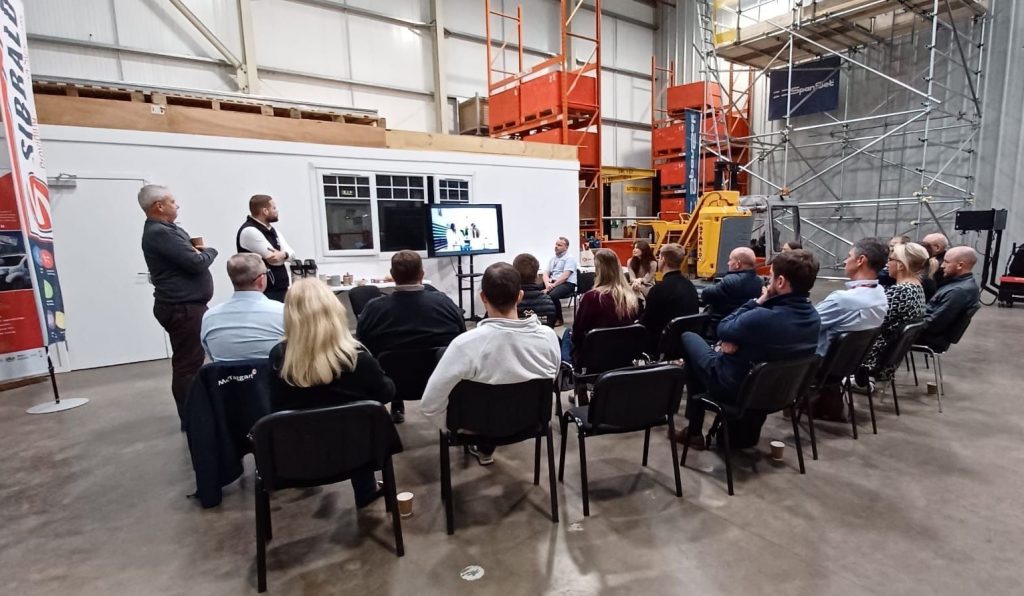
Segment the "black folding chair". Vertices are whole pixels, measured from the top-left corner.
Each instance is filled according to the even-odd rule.
[[[353,311],[354,316],[358,317],[368,303],[373,300],[383,295],[381,291],[377,286],[368,285],[353,287],[348,293],[349,300]]]
[[[926,327],[924,321],[905,325],[897,336],[889,343],[879,356],[878,361],[880,368],[880,376],[875,380],[883,384],[889,382],[891,387],[895,412],[898,417],[900,414],[895,379],[895,372],[901,362],[906,359],[912,347]],[[891,370],[891,375],[885,372]]]
[[[577,313],[579,300],[581,296],[594,287],[596,276],[596,272],[578,271],[576,288],[574,293],[570,298],[570,305],[573,309],[574,314]]]
[[[376,358],[384,372],[395,384],[395,396],[392,401],[392,415],[397,411],[404,412],[404,402],[420,400],[427,383],[446,347],[432,347],[421,349],[385,351]]]
[[[911,349],[911,362],[914,368],[915,385],[918,384],[916,369],[913,359],[913,353],[925,353],[926,363],[929,356],[934,360],[933,372],[935,380],[939,411],[942,412],[942,398],[944,394],[944,389],[941,362],[941,356],[962,339],[974,316],[980,308],[980,304],[975,304],[964,312],[962,316],[948,329],[944,339],[944,348],[934,347],[922,344],[914,344]]]
[[[577,405],[587,405],[587,387],[593,384],[600,375],[611,370],[634,366],[637,360],[650,360],[645,351],[648,337],[646,328],[639,324],[626,325],[628,326],[591,329],[586,335],[582,346],[573,364],[574,390]],[[560,400],[556,400],[557,414],[561,416],[562,410]]]
[[[818,456],[814,426],[813,406],[816,394],[827,385],[839,383],[841,393],[847,401],[852,429],[853,438],[858,440],[858,431],[853,393],[849,377],[857,371],[866,356],[879,332],[879,327],[865,330],[845,332],[833,337],[819,368],[815,380],[802,402],[808,417],[813,459],[817,460]],[[867,393],[873,433],[877,435],[877,426],[873,403],[873,392],[869,384]]]
[[[357,472],[383,470],[386,509],[391,512],[397,556],[404,556],[404,547],[398,510],[392,456],[404,449],[384,405],[368,400],[327,408],[278,412],[262,418],[251,431],[256,467],[255,502],[258,592],[266,592],[266,542],[273,538],[269,494],[280,489],[320,486],[348,480]]]
[[[717,413],[711,434],[715,434],[718,428],[722,433],[727,478],[728,494],[734,495],[731,457],[731,449],[729,444],[728,421],[740,418],[748,412],[754,411],[769,414],[789,408],[792,423],[800,473],[806,474],[795,407],[805,394],[816,373],[821,360],[817,354],[794,359],[756,364],[744,379],[737,396],[736,405],[722,403],[705,393],[694,397],[704,402],[705,407]],[[689,443],[684,443],[681,465],[685,466]]]
[[[585,516],[589,516],[589,498],[585,438],[608,434],[618,434],[645,431],[642,464],[647,467],[650,436],[652,427],[668,425],[670,434],[674,434],[674,413],[678,410],[685,384],[685,373],[681,367],[667,364],[620,369],[602,374],[595,382],[591,404],[569,408],[560,419],[561,441],[560,450],[559,481],[563,481],[568,423],[573,422],[577,428],[579,446],[583,509]],[[682,497],[676,441],[668,441],[671,447],[676,497]]]
[[[450,393],[446,419],[447,430],[440,430],[441,495],[445,505],[447,534],[454,534],[454,512],[449,450],[454,446],[462,446],[467,454],[469,445],[502,446],[535,439],[534,485],[539,485],[541,439],[546,437],[549,474],[552,523],[558,523],[558,509],[555,481],[553,442],[550,422],[554,387],[552,379],[535,379],[515,384],[492,385],[466,380],[460,381]]]
[[[673,318],[663,330],[658,347],[659,361],[677,360],[683,358],[683,351],[681,337],[684,332],[693,332],[706,338],[710,317],[705,313],[701,313]]]

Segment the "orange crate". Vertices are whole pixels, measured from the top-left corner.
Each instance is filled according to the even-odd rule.
[[[750,135],[749,122],[739,115],[734,113],[729,113],[725,115],[725,120],[728,131],[731,138],[746,137]]]
[[[661,208],[660,218],[665,221],[679,221],[679,216],[686,213],[685,199],[661,199]]]
[[[531,142],[539,142],[555,144],[579,145],[579,160],[582,168],[600,168],[600,149],[597,144],[597,134],[572,130],[568,130],[568,138],[563,141],[561,136],[562,130],[558,128],[526,136],[523,140]]]
[[[670,162],[655,166],[661,174],[661,184],[663,187],[674,186],[684,186],[686,183],[686,163],[682,160]],[[699,175],[701,183],[711,185],[714,180],[714,166],[716,159],[715,157],[705,157],[700,160],[700,164],[701,170]]]
[[[720,109],[722,105],[722,94],[721,87],[716,83],[710,83],[706,85],[707,94],[705,97],[705,82],[695,82],[671,87],[667,90],[667,108],[670,113],[680,113],[688,109],[696,109],[702,111],[706,109]]]
[[[557,71],[527,81],[522,84],[522,111],[523,121],[539,118],[560,112],[562,71]],[[596,87],[596,81],[594,77],[584,75],[576,79],[576,73],[572,72],[568,76],[566,86],[572,86],[575,80],[575,87],[570,91],[568,101],[572,104],[578,104],[586,106],[597,106]]]
[[[520,92],[519,88],[512,88],[507,90],[499,92],[490,96],[488,104],[489,106],[488,123],[492,131],[500,130],[518,125],[521,121],[519,115],[520,108],[519,104]]]
[[[652,130],[652,147],[655,154],[676,153],[682,153],[685,145],[685,123],[679,122],[666,127],[656,128]]]

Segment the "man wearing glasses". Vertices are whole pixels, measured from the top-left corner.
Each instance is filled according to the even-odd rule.
[[[242,360],[256,358],[267,358],[271,349],[280,342],[284,334],[283,313],[283,304],[268,298],[265,294],[267,286],[267,269],[262,258],[252,253],[232,255],[227,264],[227,272],[234,288],[234,293],[228,301],[213,307],[203,317],[200,336],[203,348],[212,360],[218,362]]]

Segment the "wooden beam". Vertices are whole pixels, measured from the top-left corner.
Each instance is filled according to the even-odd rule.
[[[529,157],[547,159],[578,160],[578,150],[577,146],[539,143],[465,135],[444,135],[405,131],[387,130],[387,147],[394,149],[404,149],[465,152]]]

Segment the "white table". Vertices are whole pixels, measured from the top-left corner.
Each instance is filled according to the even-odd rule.
[[[394,282],[367,282],[364,286],[375,286],[382,290],[391,289],[395,288],[397,284]],[[347,292],[359,286],[354,284],[352,285],[346,285],[332,286],[328,284],[328,287],[336,294]],[[423,285],[432,284],[431,280],[423,280]]]

